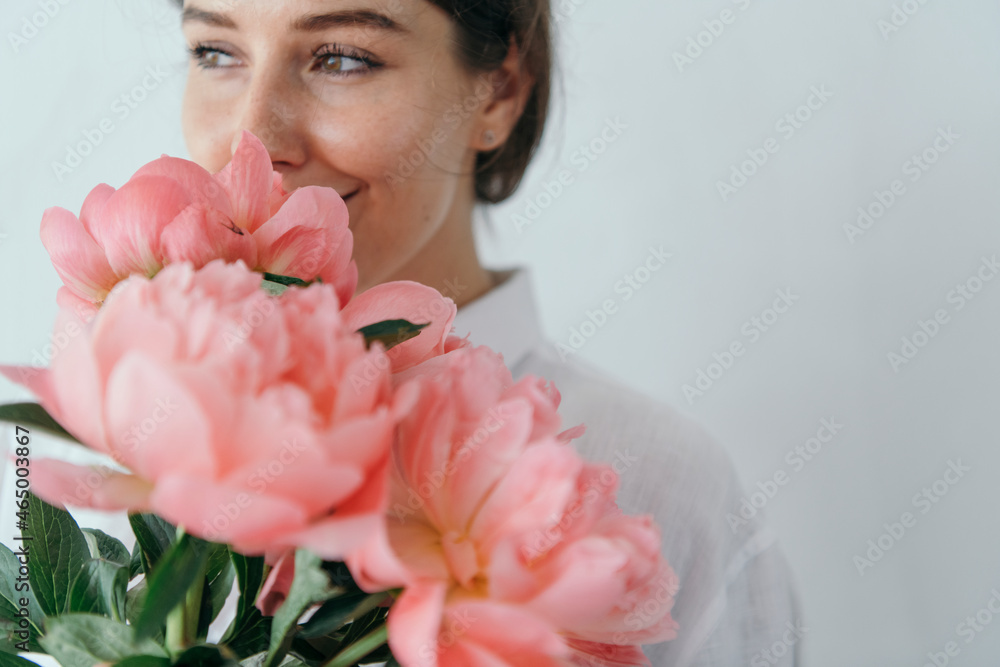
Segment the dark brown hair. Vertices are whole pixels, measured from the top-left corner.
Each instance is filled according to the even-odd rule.
[[[549,0],[428,0],[449,14],[457,27],[457,48],[460,61],[472,72],[487,72],[497,69],[504,60],[512,43],[517,43],[522,65],[527,73],[534,78],[534,84],[524,110],[506,141],[498,148],[477,154],[475,173],[475,195],[478,202],[496,203],[508,198],[517,188],[541,140],[549,108],[553,62],[551,20]],[[180,8],[184,0],[170,0]]]
[[[512,42],[517,43],[522,66],[536,80],[524,110],[505,143],[491,151],[478,153],[476,163],[475,189],[477,201],[495,203],[504,200],[515,191],[541,139],[548,111],[551,84],[552,56],[551,18],[548,0],[429,0],[451,15],[458,28],[458,48],[461,61],[473,72],[491,71],[499,67],[507,55]]]

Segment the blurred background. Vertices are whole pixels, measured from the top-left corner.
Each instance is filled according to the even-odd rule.
[[[834,3],[746,0],[554,0],[561,80],[543,147],[514,198],[491,210],[478,231],[482,257],[492,267],[531,266],[545,332],[609,374],[695,417],[730,451],[752,505],[777,532],[794,572],[808,628],[801,649],[807,665],[922,665],[955,641],[949,664],[986,667],[1000,664],[1000,620],[990,608],[1000,601],[1000,518],[996,508],[1000,454],[997,439],[1000,308],[1000,5],[994,0],[844,0]],[[89,190],[102,181],[118,187],[141,165],[163,154],[187,157],[180,126],[180,107],[187,66],[177,10],[166,0],[4,0],[0,14],[0,162],[0,283],[0,362],[45,365],[51,354],[57,278],[38,236],[42,210],[55,204],[77,212]],[[20,388],[0,380],[0,403],[28,398]],[[645,263],[654,250],[670,257],[652,272]],[[619,307],[607,318],[593,315],[608,298]],[[13,517],[1,516],[0,533],[8,541]],[[12,493],[9,468],[0,494]],[[2,428],[4,447],[14,432]]]

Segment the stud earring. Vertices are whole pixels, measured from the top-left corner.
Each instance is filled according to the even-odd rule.
[[[496,137],[493,131],[488,129],[483,132],[483,140],[487,147],[491,147],[495,141]]]

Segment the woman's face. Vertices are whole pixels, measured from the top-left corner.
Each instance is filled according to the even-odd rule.
[[[484,123],[481,112],[491,91],[488,78],[466,71],[454,55],[453,23],[445,13],[427,0],[184,0],[183,30],[192,54],[183,107],[183,130],[192,160],[214,173],[230,161],[242,129],[251,131],[264,142],[288,192],[305,185],[332,186],[347,202],[359,275],[359,291],[393,278],[420,279],[420,265],[441,258],[469,224],[473,201],[472,167]]]

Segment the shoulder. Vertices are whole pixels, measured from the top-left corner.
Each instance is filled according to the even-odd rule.
[[[621,477],[623,507],[629,512],[640,508],[624,506],[638,503],[649,506],[642,498],[649,495],[669,495],[672,501],[688,507],[694,497],[715,506],[700,506],[697,512],[715,516],[731,493],[740,491],[740,484],[728,453],[720,441],[699,422],[670,404],[650,397],[617,380],[585,361],[573,358],[563,363],[547,346],[532,351],[518,366],[517,375],[536,375],[552,382],[562,397],[559,410],[566,428],[583,423],[587,431],[573,442],[587,459],[611,462]]]
[[[579,452],[589,460],[610,463],[620,477],[618,504],[628,514],[651,514],[662,530],[664,552],[682,580],[685,574],[698,577],[712,573],[713,585],[725,586],[726,572],[738,562],[743,562],[755,552],[768,548],[774,540],[756,512],[741,511],[745,492],[731,458],[721,441],[699,422],[668,403],[654,399],[613,378],[585,361],[573,359],[563,362],[549,343],[535,349],[518,364],[517,375],[536,375],[552,382],[562,397],[559,410],[565,429],[583,423],[587,431],[573,442]]]

